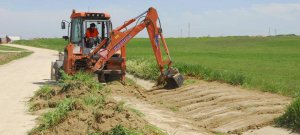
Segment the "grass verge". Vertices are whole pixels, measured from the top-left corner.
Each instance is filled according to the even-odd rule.
[[[33,53],[31,52],[12,52],[14,53],[8,52],[10,53],[4,52],[6,53],[0,52],[0,65],[2,65],[10,62],[11,61],[25,57],[30,55],[31,54]]]
[[[50,49],[54,50],[63,51],[65,46],[69,43],[68,42],[62,39],[54,38],[39,38],[41,39],[25,40],[14,41],[14,44],[18,44],[23,45],[35,47],[42,48]]]
[[[38,126],[31,130],[29,134],[35,135],[44,134],[42,135],[53,134],[84,134],[99,135],[97,134],[106,135],[139,135],[148,134],[152,135],[165,134],[153,125],[151,125],[142,118],[142,113],[134,109],[126,107],[124,102],[117,102],[110,97],[110,90],[100,84],[94,79],[92,74],[80,72],[72,76],[63,73],[62,78],[56,85],[47,85],[40,88],[30,100],[30,110],[34,112],[45,109],[50,109],[50,111],[46,112],[39,117],[38,122]]]
[[[0,51],[25,51],[25,49],[18,48],[9,46],[6,46],[0,45]]]
[[[295,99],[282,116],[275,120],[278,125],[281,126],[289,128],[293,128],[292,129],[299,132],[300,130],[300,97],[299,97]]]

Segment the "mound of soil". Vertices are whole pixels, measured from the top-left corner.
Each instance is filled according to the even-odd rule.
[[[43,122],[43,115],[38,119],[39,126],[32,130],[29,134],[33,134],[36,135],[41,134],[45,135],[50,134],[91,134],[96,133],[107,134],[111,132],[111,130],[120,125],[125,128],[130,130],[137,131],[147,134],[158,134],[150,130],[145,131],[145,127],[151,125],[141,117],[134,112],[125,107],[124,103],[116,101],[110,97],[110,90],[105,87],[103,88],[95,88],[95,86],[87,84],[80,81],[69,80],[62,83],[51,86],[48,86],[39,92],[36,92],[35,96],[30,99],[30,108],[33,112],[38,112],[42,110],[49,110],[52,111],[56,109],[63,100],[67,99],[71,99],[72,103],[69,110],[66,115],[62,118],[56,123],[48,127],[47,128]],[[95,81],[90,84],[96,83]],[[98,82],[96,86],[99,86]]]

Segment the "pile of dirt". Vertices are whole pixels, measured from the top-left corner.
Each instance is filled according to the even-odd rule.
[[[136,113],[125,107],[123,102],[118,102],[110,97],[110,90],[93,80],[92,76],[82,73],[80,73],[74,76],[66,76],[57,84],[49,86],[45,86],[35,93],[35,96],[30,99],[30,110],[35,113],[39,113],[40,111],[47,110],[47,112],[42,114],[38,121],[38,126],[28,134],[107,134],[129,133],[131,132],[135,133],[150,134],[163,134],[163,133],[154,128],[140,116]]]
[[[258,129],[267,125],[273,124],[275,118],[276,118],[283,114],[286,106],[290,104],[291,100],[290,98],[274,94],[257,91],[245,90],[239,87],[217,82],[207,82],[196,80],[193,84],[187,85],[181,88],[170,90],[161,89],[153,90],[144,90],[136,86],[135,88],[129,88],[118,93],[127,96],[134,96],[162,107],[168,108],[178,114],[180,114],[186,118],[191,120],[194,125],[200,128],[204,128],[214,133],[219,133],[217,132],[239,134],[250,129]]]

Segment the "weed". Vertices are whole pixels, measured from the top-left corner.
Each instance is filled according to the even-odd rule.
[[[101,95],[90,94],[83,99],[83,100],[86,105],[95,106],[99,106],[101,109],[104,105],[105,101],[105,97]]]
[[[46,86],[43,86],[38,90],[35,92],[35,96],[38,96],[42,98],[46,99],[46,100],[51,98],[51,95],[52,97],[55,93],[52,88],[52,87],[48,85],[44,85]]]
[[[157,127],[153,125],[147,125],[143,128],[143,132],[145,133],[149,133],[149,132],[154,134],[157,135],[166,135],[166,133],[162,131],[162,130]]]
[[[58,123],[63,119],[64,119],[69,111],[71,111],[73,103],[73,100],[71,99],[63,99],[65,100],[61,101],[55,109],[56,110],[48,112],[44,114],[43,114],[41,119],[42,123],[41,126],[44,128],[42,129],[46,129]]]
[[[145,114],[141,112],[141,111],[134,108],[129,108],[129,110],[133,112],[137,115],[141,117],[145,116]]]
[[[179,111],[178,107],[172,106],[168,108],[170,109],[170,110],[174,112],[178,112]]]
[[[61,83],[59,84],[63,87],[61,91],[61,92],[65,92],[70,91],[77,89],[85,89],[82,87],[86,87],[87,90],[91,92],[96,92],[102,89],[103,87],[103,85],[99,83],[93,78],[93,74],[91,74],[80,71],[74,75],[70,76],[63,72],[62,73],[61,72],[62,76],[59,82]]]
[[[139,135],[139,133],[137,131],[128,129],[121,125],[118,125],[112,129],[108,132],[108,135]]]
[[[278,125],[294,129],[295,130],[300,131],[300,97],[299,97],[295,99],[282,116],[275,120]]]
[[[125,107],[125,102],[123,101],[121,101],[117,103],[116,111],[120,112],[124,111]]]

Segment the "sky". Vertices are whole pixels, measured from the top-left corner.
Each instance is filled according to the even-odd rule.
[[[0,35],[9,35],[20,36],[25,39],[32,38],[43,38],[60,37],[67,34],[67,30],[60,30],[60,24],[61,20],[70,20],[70,15],[73,9],[77,11],[107,12],[111,14],[111,18],[114,28],[121,25],[126,21],[136,16],[145,11],[150,7],[156,8],[162,23],[162,26],[165,37],[185,37],[189,36],[189,24],[190,26],[190,37],[211,36],[244,36],[248,35],[253,36],[257,35],[292,34],[300,34],[300,0],[0,0]],[[140,37],[147,37],[145,31],[137,36]]]

